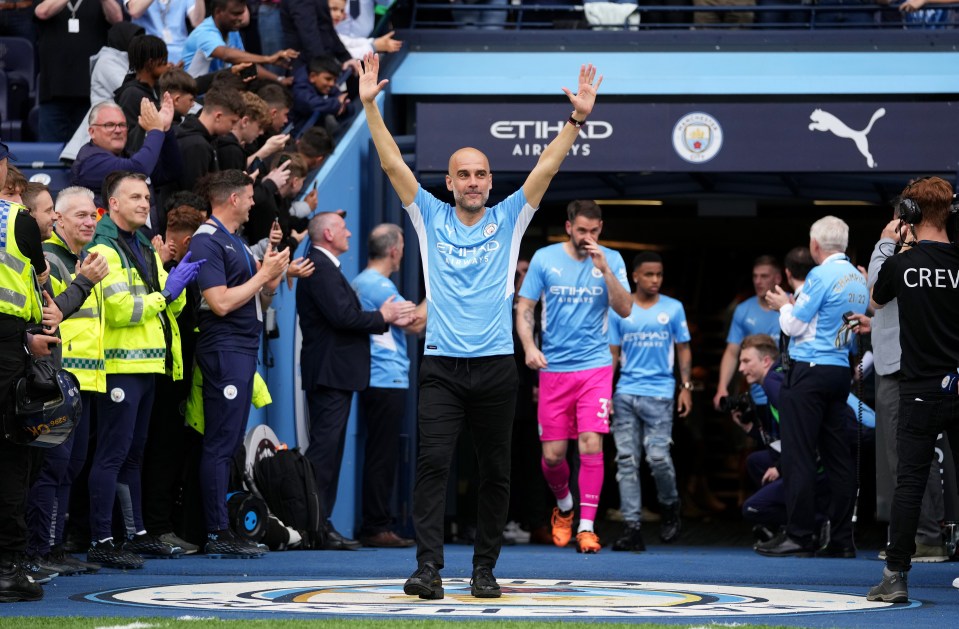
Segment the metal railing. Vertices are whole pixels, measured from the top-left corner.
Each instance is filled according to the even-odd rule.
[[[594,23],[596,19],[588,20],[583,4],[532,4],[514,0],[509,4],[466,4],[459,2],[411,2],[411,27],[423,29],[473,29],[490,30],[557,29],[609,30],[690,29],[809,30],[860,29],[955,29],[959,26],[959,3],[928,5],[917,11],[906,13],[899,10],[899,4],[859,3],[831,4],[823,3],[743,5],[737,6],[642,5],[635,7],[634,15],[639,15],[638,25],[627,18],[615,23]],[[715,21],[703,22],[696,14],[714,14]]]

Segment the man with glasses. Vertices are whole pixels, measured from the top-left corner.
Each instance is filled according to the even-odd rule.
[[[152,186],[175,181],[181,168],[181,158],[178,143],[172,125],[174,111],[172,97],[166,93],[159,109],[146,99],[142,102],[139,121],[146,133],[143,145],[134,155],[127,155],[124,150],[127,141],[128,129],[124,112],[115,102],[105,101],[93,106],[88,118],[91,141],[80,149],[71,171],[71,186],[84,186],[95,193],[95,201],[98,207],[104,207],[101,192],[102,181],[109,173],[117,171],[129,171],[143,174],[149,177]],[[163,232],[163,223],[153,200],[147,225],[151,235]]]

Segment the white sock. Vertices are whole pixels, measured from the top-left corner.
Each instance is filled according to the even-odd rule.
[[[578,533],[586,531],[593,532],[594,521],[590,520],[581,519],[578,529]]]
[[[558,500],[557,503],[558,508],[563,512],[568,512],[572,510],[574,505],[571,492],[568,492],[564,498]]]

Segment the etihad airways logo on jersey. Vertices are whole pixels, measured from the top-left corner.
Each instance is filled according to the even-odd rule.
[[[455,256],[463,258],[475,257],[479,255],[488,254],[498,250],[501,244],[497,241],[489,241],[481,245],[470,247],[460,247],[449,243],[441,242],[437,242],[437,250],[443,255]]]
[[[444,242],[437,242],[436,247],[438,252],[443,256],[447,265],[455,267],[465,267],[489,262],[492,254],[501,248],[499,241],[491,240],[480,245],[468,247],[463,247]]]
[[[636,342],[659,341],[668,341],[670,338],[670,333],[666,330],[654,332],[648,331],[644,331],[629,333],[623,335],[623,342]]]
[[[549,289],[550,294],[554,295],[563,296],[581,297],[582,296],[600,296],[604,294],[604,288],[600,286],[585,287],[569,286],[551,286]]]

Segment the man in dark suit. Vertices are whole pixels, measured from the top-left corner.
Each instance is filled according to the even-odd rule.
[[[294,62],[294,67],[307,63],[316,56],[333,55],[341,64],[350,61],[351,56],[335,32],[327,0],[280,0],[280,15],[284,38],[286,45],[301,52],[301,56]]]
[[[328,531],[327,550],[354,550],[360,543],[340,535],[328,520],[335,503],[347,424],[353,393],[367,388],[370,377],[370,354],[369,335],[387,332],[391,323],[404,327],[413,321],[415,304],[408,301],[387,300],[377,311],[363,311],[354,291],[341,271],[337,257],[348,250],[350,233],[342,216],[334,211],[317,214],[309,223],[308,231],[312,246],[308,257],[315,265],[316,273],[298,282],[296,300],[303,338],[301,352],[302,385],[306,393],[310,417],[309,446],[305,454],[314,467],[318,491],[323,499]]]

